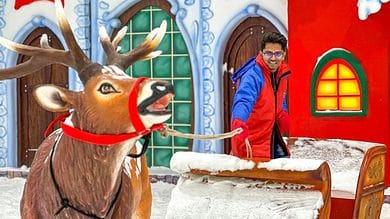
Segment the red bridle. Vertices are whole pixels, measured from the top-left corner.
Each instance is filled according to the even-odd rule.
[[[63,130],[64,134],[72,138],[84,142],[104,146],[110,146],[129,139],[139,136],[143,136],[148,134],[156,130],[164,128],[164,124],[161,123],[153,125],[151,128],[147,129],[145,127],[138,112],[137,101],[139,86],[146,78],[142,77],[137,79],[129,95],[128,108],[129,113],[130,121],[133,125],[136,131],[131,133],[117,134],[116,135],[110,134],[95,134],[87,132],[81,130],[68,125],[63,122],[70,114],[70,113],[63,114],[55,118],[49,125],[45,132],[45,138],[49,135],[50,131],[54,125],[58,122],[60,122],[60,126]]]

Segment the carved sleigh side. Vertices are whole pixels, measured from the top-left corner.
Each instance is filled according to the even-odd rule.
[[[353,218],[379,218],[380,216],[382,205],[384,199],[385,179],[385,162],[386,148],[383,144],[379,146],[375,146],[369,149],[365,154],[360,170],[356,193],[355,196],[355,201],[353,214]]]
[[[180,200],[175,200],[176,196],[184,196],[189,199],[199,194],[194,194],[186,193],[186,182],[203,184],[211,182],[226,184],[232,183],[232,189],[226,189],[226,200],[216,200],[216,202],[222,201],[227,206],[226,209],[217,209],[206,212],[200,216],[215,217],[222,216],[225,214],[241,217],[248,217],[248,215],[235,215],[229,211],[229,206],[235,206],[230,203],[235,201],[234,188],[246,187],[253,190],[257,189],[265,194],[268,192],[275,198],[270,198],[269,203],[265,203],[265,206],[272,204],[272,199],[277,200],[284,200],[282,206],[285,205],[287,213],[280,210],[280,206],[275,208],[276,212],[272,212],[272,207],[265,207],[259,203],[256,208],[250,216],[265,216],[256,213],[257,209],[260,214],[263,208],[267,208],[275,216],[296,216],[295,212],[288,212],[289,205],[288,203],[292,196],[304,197],[308,194],[312,194],[316,193],[321,200],[321,204],[316,203],[317,199],[312,199],[313,203],[305,203],[314,207],[312,218],[329,218],[330,214],[330,199],[331,179],[329,165],[323,161],[314,161],[314,165],[307,167],[303,167],[309,163],[313,163],[313,160],[303,159],[278,159],[267,162],[260,162],[248,160],[241,160],[235,157],[227,155],[203,154],[199,154],[191,152],[181,152],[175,154],[171,161],[171,168],[181,174],[178,184],[172,193],[172,198],[167,211],[167,218],[174,217],[175,211],[180,211]],[[184,206],[182,210],[188,212],[194,212],[198,211],[196,204],[188,206]],[[235,163],[238,169],[218,167],[218,164],[229,163]],[[196,200],[210,200],[212,207],[213,197],[202,197],[203,193],[196,197],[192,198]],[[246,199],[246,201],[255,203],[260,202],[261,196],[251,201]],[[238,211],[246,214],[248,210],[244,208]],[[291,206],[296,205],[296,200],[291,200]],[[241,179],[249,183],[248,185],[240,183]],[[299,209],[292,209],[290,211],[299,211]],[[204,168],[211,165],[211,169]],[[200,160],[195,158],[200,156]]]
[[[366,142],[335,139],[320,139],[298,138],[293,137],[288,140],[292,156],[297,158],[311,156],[314,154],[305,153],[304,150],[313,152],[318,159],[328,160],[331,169],[332,179],[331,199],[332,205],[331,214],[331,218],[380,218],[382,204],[384,199],[385,179],[385,164],[386,146],[381,144]],[[333,153],[332,152],[332,147],[336,148],[337,153],[342,154],[338,157],[328,155]],[[346,150],[350,157],[342,156]],[[356,159],[356,161],[348,163],[352,159]],[[348,186],[340,184],[352,184]],[[345,173],[339,171],[345,171]]]

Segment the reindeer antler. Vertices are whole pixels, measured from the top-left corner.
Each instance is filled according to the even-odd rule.
[[[49,46],[47,35],[43,33],[40,43],[41,48],[37,47],[29,46],[13,42],[2,37],[0,37],[0,44],[13,51],[25,55],[32,57],[27,61],[14,67],[0,70],[0,80],[23,77],[36,71],[48,65],[56,63],[62,64],[74,68],[79,74],[80,79],[84,82],[86,81],[88,76],[83,75],[83,69],[85,69],[93,64],[78,45],[74,37],[73,33],[67,20],[60,0],[55,0],[56,14],[59,24],[62,33],[68,46],[69,51],[55,49]]]
[[[25,76],[34,72],[46,66],[51,64],[56,63],[56,59],[60,60],[62,64],[67,65],[71,64],[67,62],[69,59],[70,53],[64,51],[51,48],[48,44],[47,40],[47,36],[48,35],[44,34],[41,39],[41,48],[29,46],[24,45],[13,42],[2,37],[0,37],[0,44],[9,49],[18,53],[26,55],[33,57],[25,62],[14,67],[0,70],[0,80],[6,79],[17,78]]]
[[[110,38],[103,26],[99,31],[100,40],[102,44],[104,50],[107,56],[107,60],[106,61],[107,65],[115,65],[119,67],[123,70],[127,69],[130,65],[136,61],[141,60],[146,60],[151,59],[161,54],[161,51],[153,51],[157,48],[165,34],[167,25],[165,19],[159,27],[152,30],[147,36],[142,44],[136,48],[124,54],[121,54],[116,51],[118,45],[125,35],[127,30],[126,26],[121,29],[117,34],[111,42]]]
[[[46,35],[42,35],[40,44],[41,48],[21,44],[13,42],[4,38],[0,37],[0,44],[11,50],[24,55],[31,56],[29,60],[14,67],[6,69],[0,69],[0,80],[15,78],[19,78],[31,74],[48,65],[59,63],[73,68],[77,71],[81,81],[85,84],[88,79],[102,67],[99,63],[92,63],[79,46],[74,36],[71,28],[67,20],[60,0],[55,0],[56,14],[61,31],[70,51],[61,50],[50,47]],[[117,35],[112,42],[104,29],[100,29],[100,36],[102,45],[107,55],[107,65],[116,65],[124,70],[133,63],[138,60],[145,60],[153,58],[161,54],[161,51],[154,51],[161,41],[165,34],[167,25],[164,20],[161,25],[150,32],[143,43],[138,47],[124,54],[120,54],[115,51],[118,45],[125,35],[127,30],[126,27],[119,31]]]
[[[57,19],[62,33],[74,60],[74,66],[70,66],[78,70],[79,74],[82,72],[82,69],[87,67],[87,65],[91,63],[90,59],[87,57],[79,46],[73,34],[73,32],[65,15],[65,13],[62,4],[60,0],[55,0],[56,14]]]

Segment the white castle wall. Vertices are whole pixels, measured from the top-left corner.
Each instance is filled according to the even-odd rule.
[[[33,30],[39,27],[47,27],[53,31],[61,41],[66,49],[66,45],[58,27],[55,17],[54,3],[47,1],[37,1],[32,4],[23,6],[17,10],[14,9],[14,1],[0,0],[0,35],[21,44]],[[16,166],[17,162],[17,126],[16,85],[16,79],[0,81],[0,167],[9,166]],[[90,49],[90,41],[89,36],[90,26],[89,9],[86,7],[88,2],[82,1],[65,1],[65,11],[69,21],[75,33],[76,38],[80,44],[82,49],[88,54]],[[6,68],[14,66],[19,55],[2,47],[0,49],[0,68]],[[69,85],[71,89],[80,89],[80,84],[73,71],[74,70],[70,70],[69,75]]]
[[[172,5],[171,12],[176,17],[176,21],[186,43],[190,56],[193,76],[194,100],[194,132],[198,134],[213,134],[222,133],[224,119],[223,115],[222,66],[222,58],[226,44],[231,34],[238,25],[248,17],[262,16],[266,18],[276,26],[282,34],[287,35],[287,0],[174,0],[166,0]],[[95,61],[101,62],[103,58],[101,47],[98,38],[98,29],[102,24],[110,32],[119,25],[118,17],[125,11],[140,0],[66,0],[65,5],[65,10],[68,18],[82,49]],[[30,5],[25,6],[16,11],[13,8],[14,1],[0,0],[0,35],[18,42],[23,42],[27,35],[38,26],[47,26],[56,34],[63,43],[63,38],[58,29],[54,13],[54,4],[48,1],[38,1]],[[15,80],[0,81],[0,166],[16,166],[17,161],[16,104],[16,84]],[[213,153],[221,153],[223,149],[222,141],[198,141],[194,140],[193,151]],[[0,48],[0,68],[13,66],[16,62],[17,55]],[[70,72],[70,89],[81,89],[74,73]]]
[[[14,2],[8,0],[4,8],[4,14],[5,12],[4,20],[7,25],[3,29],[3,36],[9,39],[14,39],[17,33],[25,26],[29,23],[33,21],[35,17],[40,16],[44,17],[49,20],[55,24],[57,23],[55,16],[54,3],[47,1],[38,1],[28,5],[23,6],[17,10],[14,9]],[[76,22],[77,17],[73,10],[78,2],[76,1],[65,1],[65,11],[71,25],[73,27]]]

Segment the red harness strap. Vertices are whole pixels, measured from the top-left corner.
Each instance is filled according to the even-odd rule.
[[[129,116],[130,118],[129,119],[132,123],[136,131],[136,132],[140,132],[146,129],[144,125],[138,112],[138,108],[137,101],[139,87],[140,83],[144,81],[147,78],[143,77],[140,77],[142,78],[138,78],[133,87],[132,90],[129,95],[128,108]]]
[[[66,113],[59,116],[54,119],[49,125],[45,132],[45,138],[49,135],[50,131],[57,122],[59,122],[64,134],[72,138],[88,143],[104,146],[108,146],[139,136],[143,136],[148,134],[156,130],[164,128],[164,124],[161,123],[153,125],[151,128],[147,129],[145,127],[138,112],[137,103],[137,99],[139,86],[141,82],[147,79],[143,77],[137,79],[129,95],[129,99],[128,106],[130,120],[134,127],[136,131],[131,133],[127,133],[114,135],[108,134],[95,134],[87,132],[81,130],[68,125],[63,122],[71,113]]]
[[[149,129],[139,132],[135,132],[115,135],[105,134],[97,135],[99,134],[94,134],[77,129],[73,127],[69,126],[62,122],[60,122],[62,130],[63,130],[64,134],[75,139],[88,143],[104,146],[110,146],[135,137],[145,135],[153,131],[160,129],[161,129],[165,126],[162,124],[158,124],[154,125]]]
[[[71,113],[66,113],[62,114],[58,116],[53,120],[50,122],[44,133],[44,136],[45,138],[48,137],[51,132],[52,129],[56,123],[60,121],[64,121],[70,114]]]

